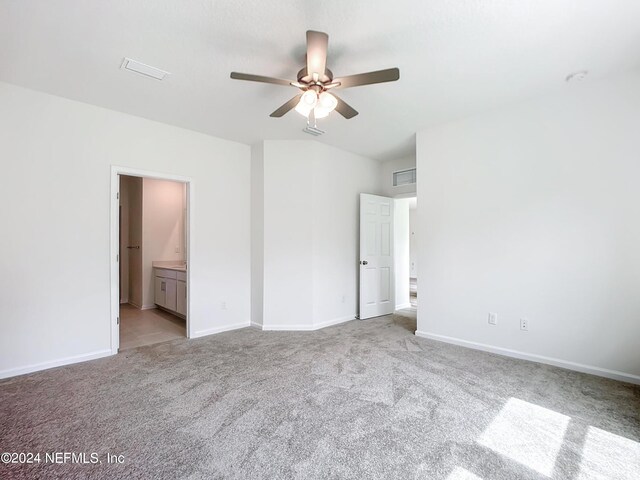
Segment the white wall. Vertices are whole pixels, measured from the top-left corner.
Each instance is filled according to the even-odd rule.
[[[312,222],[312,200],[311,189],[312,163],[311,158],[313,146],[312,141],[265,141],[264,146],[264,300],[263,326],[284,328],[312,322],[313,315],[312,256],[313,241]]]
[[[353,319],[358,312],[359,238],[359,193],[379,194],[380,190],[379,178],[380,166],[378,161],[357,155],[317,142],[311,142],[314,148],[314,154],[312,164],[312,218],[313,246],[312,250],[313,306],[313,322],[315,326]]]
[[[142,178],[143,206],[142,224],[143,228],[142,237],[142,256],[143,308],[153,308],[155,304],[155,286],[152,262],[157,261],[173,261],[180,262],[185,260],[184,252],[185,228],[185,184],[179,182]]]
[[[263,324],[265,329],[310,329],[353,318],[357,312],[358,236],[358,197],[361,192],[375,193],[379,192],[379,163],[314,141],[264,141],[264,196],[263,200],[264,224],[264,293]]]
[[[0,221],[15,234],[0,236],[2,252],[0,290],[0,376],[4,377],[28,371],[109,354],[110,348],[110,165],[118,165],[193,178],[195,201],[193,206],[190,323],[196,336],[249,324],[250,314],[250,235],[249,226],[250,150],[247,146],[0,82],[0,155],[3,183],[0,193]]]
[[[411,308],[410,297],[410,210],[410,204],[413,199],[404,198],[394,200],[394,257],[395,279],[395,309]]]
[[[417,218],[417,209],[414,207],[409,210],[409,231],[410,236],[409,243],[409,250],[410,254],[409,263],[409,276],[412,278],[418,278],[418,266],[417,253],[418,249],[417,228],[418,223]]]
[[[263,312],[264,306],[263,302],[264,290],[264,146],[263,141],[251,146],[251,323],[257,326],[263,326]]]
[[[420,306],[418,314],[418,332],[541,356],[571,367],[640,382],[640,190],[637,183],[640,178],[640,75],[636,74],[613,80],[570,85],[554,95],[420,132],[417,138],[419,205],[418,213]],[[498,312],[498,326],[487,324],[487,312]],[[529,332],[519,331],[519,317],[529,318]]]
[[[416,184],[400,186],[393,186],[393,172],[416,168],[416,159],[415,155],[411,155],[405,157],[389,160],[381,163],[381,169],[382,195],[391,197],[400,196],[406,196],[416,193]]]

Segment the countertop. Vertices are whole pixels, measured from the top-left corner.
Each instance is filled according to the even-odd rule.
[[[186,263],[182,263],[173,261],[153,261],[152,264],[153,268],[159,268],[177,271],[186,272],[187,268]]]

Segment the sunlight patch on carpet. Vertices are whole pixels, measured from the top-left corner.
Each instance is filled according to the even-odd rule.
[[[640,476],[640,443],[612,433],[590,426],[583,449],[578,480],[583,480],[595,478],[614,478],[618,480],[637,480]]]
[[[461,467],[456,467],[446,479],[447,480],[483,480],[483,479],[465,469]]]
[[[519,399],[511,397],[499,413],[479,438],[478,443],[545,476],[551,476],[570,418],[559,413]]]

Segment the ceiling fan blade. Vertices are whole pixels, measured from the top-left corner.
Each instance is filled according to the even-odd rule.
[[[344,118],[349,119],[355,117],[359,112],[354,109],[348,104],[338,97],[332,92],[331,94],[335,97],[338,103],[335,109],[337,112],[341,114]]]
[[[287,80],[264,76],[235,72],[231,72],[230,78],[234,79],[266,83],[288,86],[290,86],[291,81]]]
[[[393,68],[359,74],[334,79],[334,82],[340,82],[341,85],[336,88],[347,88],[365,85],[388,82],[397,81],[399,78],[399,68]]]
[[[310,75],[317,74],[320,78],[325,74],[328,42],[328,36],[326,33],[308,30],[306,33],[307,43],[307,74]]]
[[[303,94],[299,94],[288,101],[280,107],[270,114],[270,117],[277,117],[277,118],[281,117],[291,110],[296,107],[300,100]]]

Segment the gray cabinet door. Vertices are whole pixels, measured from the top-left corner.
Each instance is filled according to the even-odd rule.
[[[177,281],[177,297],[176,301],[177,305],[177,312],[183,315],[186,315],[186,304],[187,292],[186,283],[182,281]]]
[[[166,308],[173,311],[176,311],[177,284],[177,282],[175,279],[164,279],[166,283],[166,302],[164,306]]]
[[[166,293],[167,283],[165,278],[159,277],[155,277],[155,302],[157,305],[165,307],[166,305],[166,297],[167,297]]]

